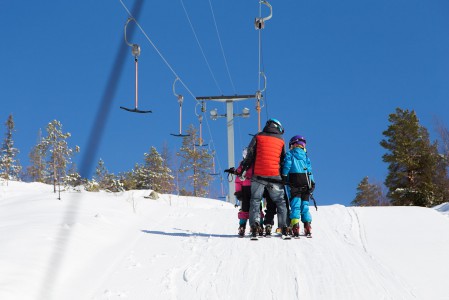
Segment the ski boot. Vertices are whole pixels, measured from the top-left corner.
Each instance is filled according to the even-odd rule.
[[[271,235],[272,225],[266,225],[265,228],[265,237],[271,237]]]
[[[299,224],[294,224],[292,228],[292,236],[297,239],[299,239]]]
[[[256,223],[251,227],[251,240],[258,240],[259,225],[260,224]]]
[[[264,230],[263,225],[260,225],[258,228],[258,233],[259,237],[263,237],[264,235]]]
[[[282,233],[281,237],[283,240],[287,240],[291,239],[291,237],[288,233],[288,226],[287,228],[286,226],[282,228]]]
[[[246,226],[242,225],[240,225],[238,229],[238,233],[239,237],[243,237],[245,236],[245,232]]]
[[[304,233],[306,237],[310,238],[312,237],[311,232],[311,224],[309,222],[305,222],[304,225]]]

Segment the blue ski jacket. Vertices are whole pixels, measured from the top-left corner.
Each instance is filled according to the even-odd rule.
[[[283,161],[282,170],[282,175],[286,176],[290,174],[290,181],[294,181],[298,180],[302,182],[292,182],[293,184],[303,186],[305,182],[300,179],[304,179],[305,175],[308,174],[311,181],[314,182],[314,178],[312,172],[312,168],[310,160],[307,155],[306,150],[300,147],[295,147],[288,152],[287,152]],[[294,178],[299,177],[301,178]]]

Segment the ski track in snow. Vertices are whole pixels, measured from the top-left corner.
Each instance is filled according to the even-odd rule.
[[[374,258],[370,253],[363,226],[355,209],[337,208],[342,218],[331,218],[324,209],[315,215],[314,228],[314,238],[310,239],[302,237],[298,240],[283,241],[277,236],[251,241],[247,238],[237,238],[236,234],[237,222],[235,210],[210,210],[213,222],[201,222],[202,214],[188,213],[181,208],[173,208],[167,217],[152,226],[150,221],[143,233],[128,251],[133,259],[121,259],[121,264],[115,264],[116,272],[109,272],[109,277],[100,291],[104,295],[92,299],[121,299],[125,293],[131,299],[147,299],[149,296],[164,299],[264,299],[366,299],[366,295],[372,295],[374,299],[416,299],[410,292],[411,288]],[[104,293],[122,285],[127,276],[140,279],[142,283],[136,282],[139,292],[124,286],[113,293]],[[155,235],[160,242],[158,247],[148,244],[145,235]],[[163,249],[164,239],[175,239],[175,249]],[[357,286],[358,277],[369,278],[365,287]],[[158,271],[153,270],[151,266],[157,258]],[[321,290],[307,288],[314,285],[322,286]],[[149,283],[143,292],[141,286],[145,286],[145,277]],[[136,272],[141,275],[127,275],[127,272]],[[137,261],[146,257],[153,258],[146,261]],[[195,228],[187,229],[188,223]],[[148,240],[154,242],[154,238]]]

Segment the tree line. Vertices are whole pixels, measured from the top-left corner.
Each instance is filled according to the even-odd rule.
[[[188,136],[183,137],[182,147],[175,153],[180,160],[179,168],[175,170],[171,162],[171,156],[168,148],[165,144],[160,154],[154,146],[150,147],[148,153],[143,153],[143,162],[135,164],[131,170],[116,174],[109,172],[104,161],[99,159],[94,175],[90,178],[84,178],[78,173],[76,165],[73,161],[73,157],[81,151],[79,146],[70,147],[68,143],[71,133],[63,131],[63,126],[60,121],[54,120],[48,123],[44,133],[39,129],[36,145],[29,152],[29,166],[23,168],[17,157],[19,151],[14,145],[14,139],[15,125],[13,115],[9,115],[6,124],[6,134],[0,150],[0,178],[7,182],[11,180],[39,182],[53,185],[55,191],[68,188],[83,187],[88,191],[97,191],[104,190],[110,192],[117,192],[135,189],[150,189],[160,193],[177,193],[181,195],[186,195],[202,197],[208,196],[212,181],[213,155],[208,148],[198,146],[199,137],[195,128],[192,124],[187,131]]]
[[[358,185],[356,196],[350,204],[356,206],[378,206],[383,205],[431,207],[449,201],[449,180],[447,171],[449,159],[449,131],[440,123],[436,124],[440,139],[440,145],[437,141],[431,142],[428,131],[425,127],[421,125],[415,111],[396,108],[395,112],[389,115],[389,126],[383,133],[384,138],[380,141],[380,145],[387,151],[382,157],[383,162],[388,163],[388,172],[384,182],[387,192],[383,193],[381,183],[370,183],[368,177],[364,177]]]
[[[65,188],[82,186],[89,191],[97,191],[102,190],[114,192],[136,189],[149,189],[162,193],[173,193],[203,197],[208,196],[213,178],[213,154],[206,148],[198,146],[200,139],[194,126],[190,126],[180,148],[175,154],[180,162],[176,169],[172,166],[169,148],[165,145],[160,154],[154,146],[150,147],[148,153],[143,153],[143,162],[135,164],[131,170],[116,174],[109,172],[103,160],[99,160],[92,179],[82,178],[72,160],[73,156],[80,152],[79,146],[70,148],[67,141],[72,135],[62,130],[62,124],[55,119],[47,125],[44,135],[39,129],[37,142],[29,154],[30,165],[23,169],[17,158],[19,151],[14,145],[13,134],[16,128],[11,114],[5,124],[6,132],[0,151],[0,177],[4,180],[18,180],[39,182],[53,184],[55,192],[61,185]],[[447,171],[449,162],[449,130],[440,123],[436,124],[441,141],[431,142],[427,128],[421,125],[415,111],[396,108],[395,112],[389,115],[389,126],[383,133],[384,138],[379,143],[386,151],[381,159],[388,164],[388,173],[383,183],[372,183],[366,175],[357,186],[356,195],[350,204],[355,206],[408,205],[430,207],[449,201],[449,180]],[[383,193],[383,185],[388,192]]]

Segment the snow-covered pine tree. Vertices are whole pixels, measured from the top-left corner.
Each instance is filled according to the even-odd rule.
[[[15,125],[12,114],[10,114],[5,124],[6,126],[6,135],[1,149],[0,156],[0,178],[7,180],[20,180],[20,175],[22,168],[16,157],[19,152],[18,148],[14,148],[13,132],[15,131]]]
[[[146,189],[146,174],[143,169],[143,166],[137,163],[136,163],[134,167],[131,171],[128,171],[123,174],[120,175],[121,179],[120,179],[123,184],[125,190]]]
[[[104,162],[100,157],[100,159],[96,168],[94,179],[95,182],[98,183],[98,188],[104,190],[108,192],[119,192],[124,191],[124,188],[122,183],[114,174],[109,172],[105,166]],[[94,185],[92,184],[92,186],[96,186]]]
[[[371,184],[368,179],[368,175],[362,179],[357,188],[357,193],[355,199],[351,203],[351,205],[356,206],[378,206],[386,204],[382,193],[382,187],[378,184]]]
[[[46,178],[48,178],[48,173],[46,165],[46,150],[42,141],[42,132],[39,128],[38,137],[38,143],[34,146],[29,154],[29,160],[31,164],[27,168],[27,174],[31,181],[36,182],[40,182],[44,183]]]
[[[109,173],[105,166],[104,161],[100,158],[99,160],[96,168],[94,177],[95,181],[99,183],[100,187],[104,186],[104,182],[105,182],[107,177],[109,174]]]
[[[168,173],[172,176],[171,180],[166,180],[161,183],[161,193],[173,193],[175,190],[175,176],[178,174],[175,174],[174,169],[172,166],[172,161],[171,159],[172,157],[167,143],[164,143],[162,149],[161,155],[163,168],[167,168],[167,171],[170,170]]]
[[[192,124],[186,132],[190,135],[183,138],[182,146],[177,154],[181,159],[179,173],[185,177],[186,183],[185,187],[180,187],[180,194],[189,194],[187,187],[193,187],[192,196],[204,197],[207,196],[212,179],[211,173],[212,169],[212,155],[209,153],[208,148],[200,146],[199,139],[200,139],[194,126]]]
[[[442,161],[443,157],[438,154],[437,143],[431,143],[427,129],[419,124],[419,121],[415,111],[404,110],[397,108],[395,113],[389,115],[389,120],[390,124],[388,129],[382,133],[386,138],[379,143],[389,152],[383,155],[383,161],[389,164],[388,169],[389,172],[385,181],[385,184],[389,190],[387,195],[393,205],[413,205],[430,207],[448,201],[448,192],[444,188],[440,186],[439,177],[447,178],[447,173],[446,168],[442,168]]]
[[[43,138],[41,143],[47,155],[47,167],[49,168],[51,176],[51,180],[54,186],[54,191],[56,194],[56,185],[61,183],[61,179],[66,177],[67,166],[71,163],[71,159],[73,155],[79,151],[79,147],[77,146],[73,149],[68,147],[67,140],[71,135],[69,132],[65,133],[62,130],[62,123],[56,120],[53,120],[48,124],[46,129],[47,133],[47,136]]]
[[[146,187],[160,193],[169,193],[173,191],[173,182],[174,178],[171,174],[172,172],[170,168],[164,164],[164,160],[155,147],[151,146],[149,153],[144,153],[145,158],[144,169],[146,172]]]

